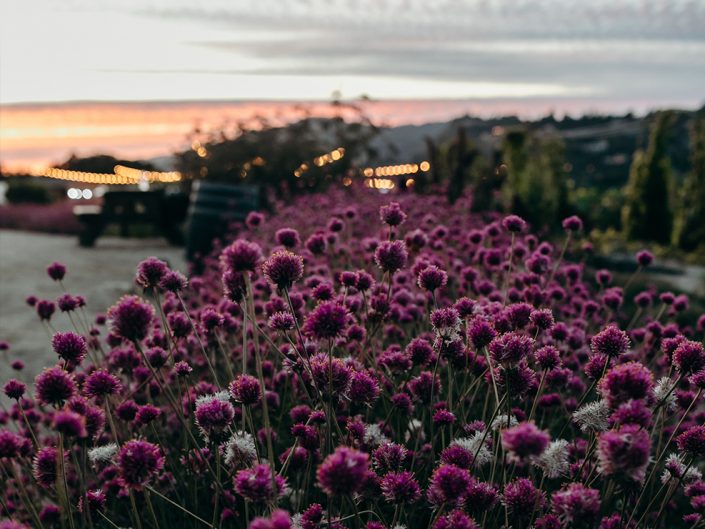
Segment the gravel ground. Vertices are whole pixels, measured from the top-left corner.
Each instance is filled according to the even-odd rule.
[[[52,281],[46,274],[46,267],[53,261],[63,262],[69,269],[63,283],[70,293],[83,295],[87,301],[87,312],[92,319],[98,313],[103,312],[122,295],[135,290],[133,279],[137,264],[146,257],[153,255],[165,260],[174,268],[185,273],[186,265],[182,248],[169,247],[163,239],[122,239],[114,237],[101,237],[94,248],[80,248],[75,237],[51,235],[14,231],[0,231],[0,340],[10,341],[11,349],[1,353],[6,360],[21,359],[27,366],[22,373],[12,375],[8,361],[0,361],[0,383],[15,375],[28,383],[45,366],[55,361],[47,333],[33,309],[25,303],[25,298],[30,295],[53,300],[63,293],[59,284]],[[51,321],[57,330],[72,330],[71,324],[67,317],[57,311]]]

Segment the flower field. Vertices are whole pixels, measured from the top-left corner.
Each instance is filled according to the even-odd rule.
[[[17,379],[3,381],[6,406],[0,413],[1,528],[138,528],[367,529],[584,528],[603,529],[703,527],[705,510],[705,432],[702,394],[705,387],[704,319],[678,325],[676,317],[689,306],[686,296],[646,289],[629,301],[608,270],[588,270],[585,263],[591,247],[583,241],[579,217],[565,218],[560,240],[541,240],[519,216],[470,213],[470,198],[464,196],[451,207],[442,195],[399,194],[393,199],[357,189],[335,189],[277,205],[273,214],[255,213],[204,261],[203,272],[186,277],[155,258],[144,259],[135,274],[142,295],[126,295],[94,320],[81,297],[82,282],[60,263],[49,265],[47,281],[56,282],[57,300],[27,299],[39,317],[31,332],[45,332],[57,359],[30,383],[23,382],[22,364],[16,362]],[[640,251],[636,275],[652,261],[650,252]],[[75,331],[55,332],[53,321],[69,321]]]

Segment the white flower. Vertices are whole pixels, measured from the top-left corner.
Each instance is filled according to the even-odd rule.
[[[583,432],[587,432],[591,430],[597,432],[603,431],[607,429],[609,425],[608,419],[609,417],[609,408],[607,404],[604,400],[599,400],[584,405],[573,413],[573,419],[580,427]]]
[[[213,394],[203,395],[197,398],[195,403],[196,407],[200,406],[200,405],[209,403],[215,400],[217,400],[225,402],[230,400],[230,395],[228,391],[221,391]]]
[[[408,424],[407,431],[404,437],[407,443],[412,437],[412,435],[416,435],[420,437],[422,441],[426,438],[423,429],[423,425],[420,420],[416,419],[411,419]]]
[[[680,455],[673,453],[668,456],[664,465],[665,469],[661,477],[661,483],[666,484],[672,479],[678,480],[683,474],[686,468],[686,467]],[[687,471],[683,479],[684,482],[688,482],[702,479],[702,473],[696,468],[691,466]]]
[[[668,377],[661,377],[657,383],[654,390],[654,394],[657,404],[659,404],[664,401],[667,410],[674,410],[676,407],[676,397],[673,391],[672,391],[676,384],[677,383]]]
[[[487,445],[489,436],[485,436],[485,431],[479,431],[474,433],[471,437],[459,438],[452,441],[451,445],[457,445],[471,453],[474,457],[477,452],[476,462],[480,467],[488,463],[492,460],[492,454]]]
[[[379,425],[375,424],[369,424],[365,426],[364,441],[367,444],[373,446],[378,446],[384,444],[386,444],[391,441],[384,435]]]
[[[114,443],[110,443],[105,445],[92,448],[88,451],[88,457],[92,464],[96,464],[100,462],[110,462],[117,452],[119,447]]]
[[[497,415],[491,424],[490,428],[493,430],[502,429],[512,427],[518,424],[518,422],[515,416],[509,416],[505,414],[500,414],[502,415]]]
[[[225,446],[225,463],[229,466],[234,466],[238,467],[243,466],[248,466],[257,459],[257,453],[254,441],[252,435],[246,432],[235,432],[227,442]]]
[[[542,469],[547,477],[553,479],[566,474],[569,468],[568,440],[559,439],[551,442],[544,452],[533,463]]]

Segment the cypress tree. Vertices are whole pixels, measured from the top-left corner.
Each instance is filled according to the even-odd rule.
[[[673,215],[671,202],[672,176],[670,161],[667,150],[672,114],[665,112],[658,115],[650,134],[649,143],[646,151],[636,151],[630,171],[629,180],[625,189],[626,203],[623,212],[623,225],[626,237],[633,240],[652,241],[667,245],[671,241],[673,222]]]
[[[686,175],[680,194],[680,207],[678,211],[674,228],[673,243],[684,250],[689,251],[695,250],[701,244],[705,244],[705,117],[695,117],[691,131],[691,147],[692,167],[690,172]]]

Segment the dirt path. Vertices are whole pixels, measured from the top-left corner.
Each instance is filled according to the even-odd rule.
[[[99,239],[95,248],[86,249],[78,246],[76,237],[50,235],[13,231],[0,231],[0,340],[10,341],[11,349],[0,357],[0,385],[12,375],[8,360],[21,359],[27,366],[18,377],[29,383],[44,366],[55,362],[48,337],[34,310],[24,302],[28,295],[55,300],[62,292],[61,287],[47,276],[45,267],[55,260],[63,263],[69,268],[64,283],[70,293],[83,295],[87,301],[87,311],[91,316],[104,311],[122,295],[135,289],[133,279],[137,264],[146,257],[153,255],[169,262],[172,267],[183,272],[187,271],[182,249],[170,247],[161,239],[123,239],[107,237]],[[73,329],[67,317],[57,311],[51,321],[58,331]]]

